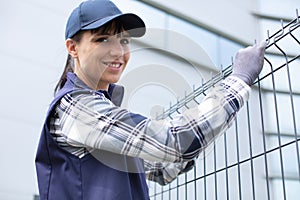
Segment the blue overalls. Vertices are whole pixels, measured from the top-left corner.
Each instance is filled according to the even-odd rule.
[[[78,90],[76,82],[80,81],[74,73],[69,73],[67,81],[65,85],[58,93],[50,105],[42,131],[36,155],[36,166],[40,199],[46,200],[142,200],[149,199],[148,189],[143,168],[143,159],[135,158],[103,151],[99,151],[101,155],[108,157],[111,161],[122,167],[138,168],[140,173],[129,172],[124,170],[118,170],[110,165],[103,164],[101,161],[91,154],[86,155],[81,159],[63,149],[54,141],[49,131],[49,123],[51,114],[53,113],[57,104],[65,94]],[[104,95],[103,92],[97,92],[98,95]],[[84,92],[92,91],[87,88]],[[112,86],[109,90],[113,90]]]

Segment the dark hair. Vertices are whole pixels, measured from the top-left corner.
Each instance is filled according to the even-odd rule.
[[[81,41],[83,34],[86,31],[91,31],[92,34],[103,34],[112,33],[109,31],[113,30],[113,34],[121,33],[121,32],[125,30],[121,21],[117,20],[114,20],[96,29],[88,30],[82,30],[75,34],[71,39],[78,43]],[[68,71],[69,72],[73,72],[74,70],[74,58],[69,54],[68,54],[64,70],[54,90],[54,95],[65,85],[67,78]]]

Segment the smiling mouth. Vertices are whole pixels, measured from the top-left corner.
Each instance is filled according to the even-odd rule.
[[[107,67],[114,68],[120,68],[122,65],[122,63],[104,63]]]

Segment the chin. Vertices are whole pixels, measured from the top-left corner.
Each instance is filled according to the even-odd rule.
[[[120,79],[120,77],[113,77],[115,78],[111,78],[109,82],[112,83],[117,83]]]
[[[118,82],[120,80],[118,79],[119,80],[110,81],[110,84],[114,84]]]

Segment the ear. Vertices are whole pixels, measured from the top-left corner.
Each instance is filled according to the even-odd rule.
[[[77,43],[73,40],[68,38],[65,42],[68,53],[74,58],[76,58],[78,56],[77,53],[77,49],[76,47]]]

